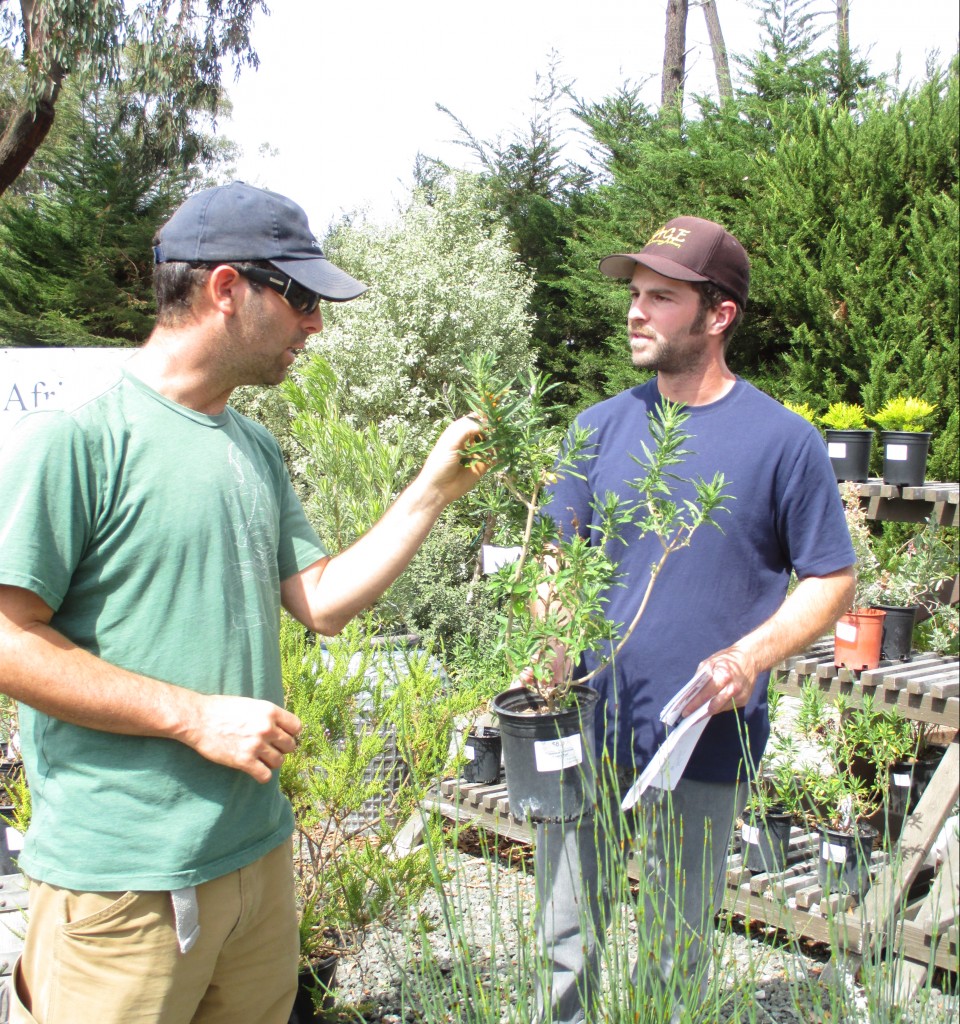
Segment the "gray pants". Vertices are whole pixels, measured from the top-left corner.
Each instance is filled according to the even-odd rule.
[[[540,824],[537,831],[536,872],[538,896],[537,939],[546,960],[549,993],[538,986],[538,1017],[553,1024],[573,1024],[606,1020],[610,1015],[592,1010],[598,995],[601,957],[610,911],[630,897],[625,858],[631,847],[646,878],[636,916],[640,949],[630,977],[635,1008],[645,1008],[644,1020],[680,1020],[684,1009],[678,991],[705,993],[710,961],[710,936],[723,891],[723,876],[732,828],[746,797],[746,787],[731,783],[705,783],[681,779],[673,792],[648,791],[642,803],[626,815],[619,811],[619,787],[615,782],[601,787],[597,817],[567,824]],[[671,1006],[669,1018],[652,1008]]]

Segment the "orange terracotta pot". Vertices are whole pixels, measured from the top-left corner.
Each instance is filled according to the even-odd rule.
[[[835,651],[835,665],[860,671],[878,668],[882,642],[883,623],[886,613],[883,609],[868,608],[857,610],[844,614],[836,624],[834,641]]]

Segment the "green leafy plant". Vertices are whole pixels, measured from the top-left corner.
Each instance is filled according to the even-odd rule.
[[[833,430],[847,430],[868,429],[863,407],[857,404],[842,402],[835,402],[830,405],[826,412],[821,414],[819,418],[820,422],[825,428]]]
[[[286,707],[300,718],[304,726],[297,749],[285,758],[280,775],[281,788],[291,802],[295,818],[295,853],[301,937],[301,962],[304,967],[332,952],[355,952],[372,923],[392,928],[437,879],[422,849],[408,851],[394,847],[397,830],[418,807],[432,781],[442,776],[453,720],[476,700],[468,692],[451,691],[438,664],[424,652],[376,644],[359,623],[352,623],[341,637],[315,645],[303,627],[285,615],[281,639]]]
[[[591,456],[589,433],[575,426],[560,446],[547,399],[553,387],[544,375],[533,372],[506,381],[497,374],[492,358],[478,353],[469,366],[471,384],[465,393],[472,414],[484,424],[483,436],[464,453],[464,458],[492,463],[488,486],[479,493],[488,515],[503,522],[507,543],[519,549],[519,557],[492,576],[491,585],[500,608],[499,654],[510,679],[526,668],[532,672],[531,684],[551,712],[566,704],[576,665],[587,650],[603,656],[601,666],[617,654],[637,626],[667,558],[689,545],[693,535],[703,524],[719,525],[714,520],[726,497],[724,476],[688,481],[675,472],[688,454],[683,426],[688,417],[681,406],[667,401],[649,417],[655,447],[644,445],[639,474],[630,484],[635,496],[626,502],[609,493],[594,503],[597,522],[590,537],[566,536],[546,511],[549,501],[548,485]],[[633,618],[620,635],[604,616],[605,592],[617,584],[618,568],[613,552],[626,524],[661,541],[661,556],[652,566]],[[679,483],[693,483],[696,499],[677,502],[673,493]],[[586,684],[600,667],[577,681]]]
[[[940,595],[941,588],[956,575],[958,563],[958,547],[956,533],[940,526],[932,515],[922,527],[883,559],[883,563],[865,591],[865,596],[871,604],[925,608],[930,615],[935,614],[943,605]]]
[[[875,549],[875,540],[871,530],[871,524],[860,498],[860,486],[855,483],[846,483],[840,488],[846,522],[856,557],[856,587],[853,608],[857,609],[869,607],[878,589],[881,570],[880,562]]]
[[[877,424],[881,430],[890,431],[922,432],[938,406],[915,397],[900,395],[889,399],[880,410],[873,414],[869,414],[868,418]]]

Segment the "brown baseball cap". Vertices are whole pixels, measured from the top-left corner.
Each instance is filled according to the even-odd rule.
[[[750,267],[747,253],[737,239],[717,223],[696,217],[682,216],[673,219],[656,231],[639,253],[610,255],[601,260],[599,266],[602,273],[613,278],[631,280],[638,263],[670,279],[692,282],[711,282],[735,299],[741,308],[746,308],[749,289]]]

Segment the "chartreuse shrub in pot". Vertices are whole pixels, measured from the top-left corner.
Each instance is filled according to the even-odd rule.
[[[595,505],[597,525],[589,537],[566,536],[548,514],[549,484],[589,455],[590,435],[575,426],[564,439],[551,424],[561,417],[548,405],[552,386],[541,373],[505,380],[497,375],[492,359],[480,354],[472,361],[467,398],[471,413],[484,424],[483,435],[463,456],[494,465],[476,494],[489,521],[499,524],[496,542],[519,549],[519,556],[488,578],[499,608],[496,656],[507,684],[523,678],[527,685],[502,691],[492,704],[499,719],[511,812],[521,820],[547,821],[573,820],[593,806],[595,794],[594,717],[599,694],[587,684],[617,653],[635,629],[666,559],[689,544],[693,533],[723,508],[725,481],[720,473],[710,482],[694,479],[695,501],[674,502],[673,488],[686,482],[677,474],[686,454],[685,413],[680,406],[665,401],[651,416],[652,450],[645,445],[637,456],[638,476],[631,484],[633,495],[625,501],[608,494]],[[620,632],[604,616],[604,593],[616,584],[619,569],[614,558],[618,538],[626,525],[657,536],[663,549],[638,597],[635,618]],[[601,667],[574,682],[574,669],[588,650],[601,658]]]
[[[874,432],[868,427],[862,406],[850,403],[837,402],[830,405],[827,411],[820,416],[820,423],[824,427],[828,453],[838,481],[866,482],[869,475],[869,465]]]
[[[882,476],[885,483],[907,486],[920,486],[924,484],[931,434],[923,429],[934,413],[936,405],[912,396],[897,396],[888,400],[880,410],[868,417],[880,427],[883,456]]]

